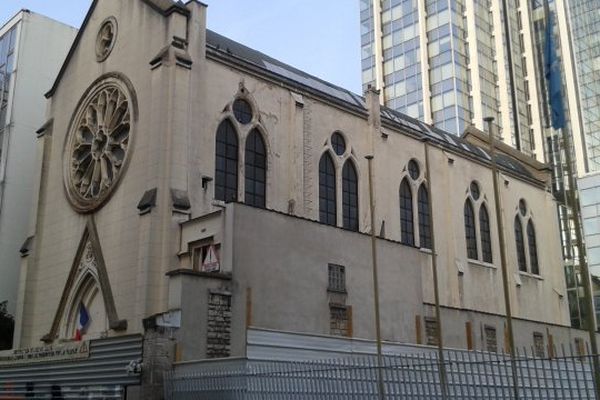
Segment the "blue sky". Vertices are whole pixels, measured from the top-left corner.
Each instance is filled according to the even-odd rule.
[[[208,27],[215,31],[309,73],[360,94],[361,93],[359,0],[204,0],[208,5]],[[0,0],[0,26],[20,9],[25,8],[79,28],[91,1],[89,0]]]

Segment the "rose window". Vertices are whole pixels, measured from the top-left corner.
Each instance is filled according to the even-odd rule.
[[[76,209],[83,212],[90,211],[106,200],[122,175],[129,154],[132,129],[132,119],[131,100],[127,88],[114,79],[109,79],[100,83],[86,98],[75,117],[66,151],[66,181],[67,191],[72,202]]]

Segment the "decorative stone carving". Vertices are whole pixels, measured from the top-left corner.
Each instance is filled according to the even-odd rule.
[[[65,185],[68,197],[74,208],[80,212],[89,212],[101,206],[108,198],[117,185],[125,170],[131,149],[135,117],[135,99],[130,85],[113,75],[110,75],[98,81],[88,90],[80,102],[72,121],[65,149]]]
[[[102,24],[99,30],[96,41],[96,58],[98,62],[104,61],[110,54],[115,44],[117,36],[117,23],[115,17],[108,17]]]

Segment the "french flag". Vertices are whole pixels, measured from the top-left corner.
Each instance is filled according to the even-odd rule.
[[[81,341],[84,333],[86,331],[90,321],[90,317],[88,312],[83,303],[80,303],[79,308],[79,320],[75,335],[75,341]]]

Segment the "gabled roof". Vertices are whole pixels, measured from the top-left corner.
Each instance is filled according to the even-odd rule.
[[[78,46],[82,36],[96,7],[98,0],[93,0],[93,1],[79,30],[67,55],[55,80],[51,88],[45,95],[46,98],[50,98],[55,92],[59,84],[74,53]],[[189,11],[181,1],[174,2],[173,0],[141,0],[155,10],[163,15],[168,15],[174,12],[180,13],[184,15],[189,15]]]
[[[365,115],[367,112],[365,98],[350,91],[320,79],[255,50],[207,29],[207,51],[259,68],[279,79],[301,87],[301,88],[341,103],[348,107],[361,110]],[[381,106],[381,112],[382,124],[430,141],[441,147],[458,152],[479,160],[487,164],[491,162],[491,158],[487,150],[474,144],[467,140],[413,118],[387,107]],[[496,155],[496,161],[499,168],[531,181],[535,181],[539,184],[544,181],[538,174],[533,174],[523,163],[523,159],[531,158],[519,152],[519,158],[499,151]],[[532,159],[531,161],[543,166],[545,165]]]

